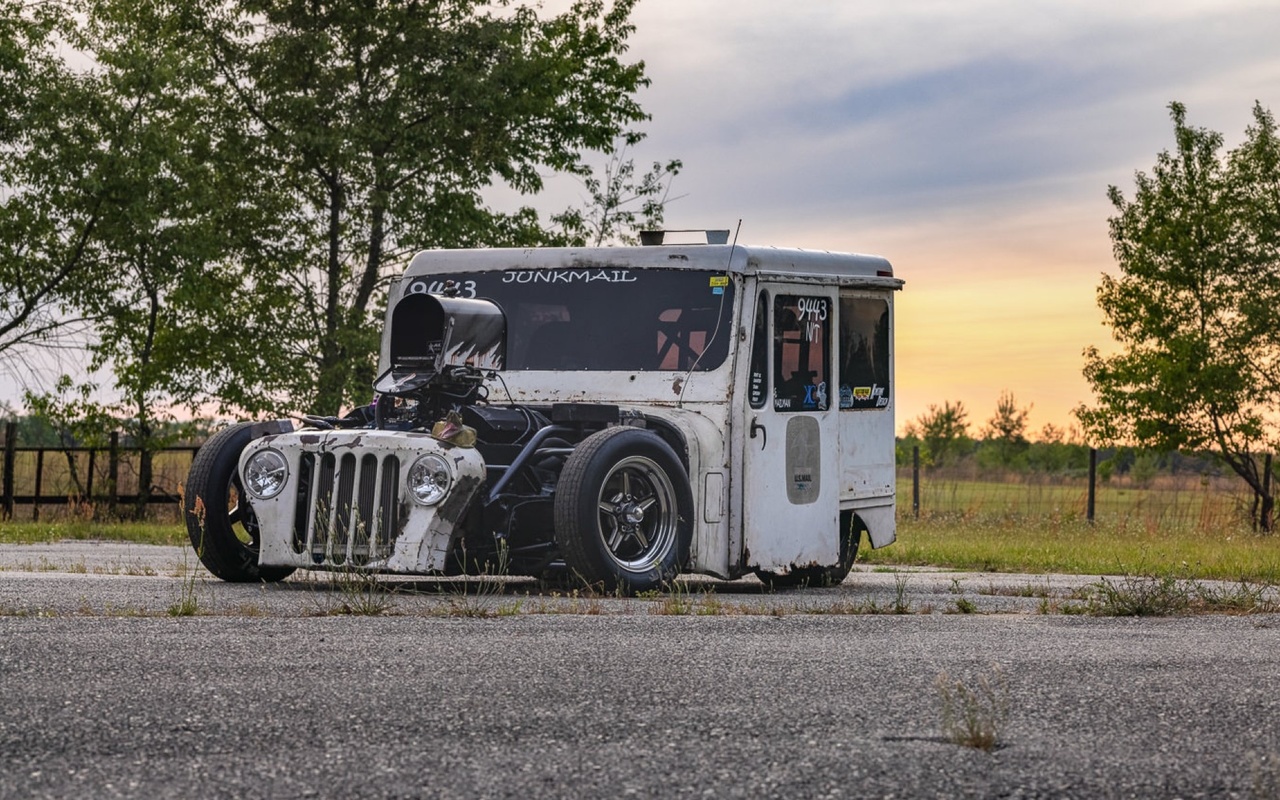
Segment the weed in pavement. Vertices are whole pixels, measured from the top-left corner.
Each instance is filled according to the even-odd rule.
[[[960,679],[953,678],[945,671],[940,674],[935,682],[939,695],[941,707],[941,726],[944,737],[953,743],[989,752],[999,747],[1010,704],[1007,682],[999,665],[993,665],[991,673],[979,676],[971,685]]]

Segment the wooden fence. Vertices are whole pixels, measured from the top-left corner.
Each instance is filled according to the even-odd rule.
[[[20,446],[17,437],[17,424],[5,423],[3,451],[3,476],[0,480],[0,519],[15,519],[20,509],[29,509],[29,519],[39,521],[42,507],[56,506],[79,513],[90,513],[96,517],[116,518],[123,509],[147,509],[168,506],[177,518],[181,487],[198,446],[181,446],[152,451],[153,469],[151,486],[139,490],[136,469],[143,455],[140,448],[120,446],[118,433],[112,432],[106,447]]]

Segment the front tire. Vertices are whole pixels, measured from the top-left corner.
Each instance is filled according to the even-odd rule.
[[[246,498],[238,471],[239,457],[249,443],[267,433],[278,432],[259,423],[238,423],[220,430],[201,447],[193,460],[184,492],[184,509],[188,535],[202,564],[216,577],[229,582],[272,582],[282,580],[295,570],[291,567],[260,567],[258,561],[260,540],[257,519]]]
[[[692,530],[692,497],[685,469],[669,444],[650,431],[627,426],[603,429],[584,440],[568,458],[557,485],[554,503],[555,537],[570,573],[585,583],[630,594],[658,588],[674,579],[688,561]]]

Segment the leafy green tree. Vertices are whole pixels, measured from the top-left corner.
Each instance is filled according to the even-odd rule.
[[[956,402],[945,401],[941,407],[931,404],[926,411],[907,427],[906,433],[908,437],[916,436],[923,442],[927,462],[932,466],[938,467],[958,461],[970,445],[968,430],[967,411],[960,400]]]
[[[204,53],[218,69],[228,104],[264,149],[245,169],[258,171],[275,182],[270,204],[281,211],[268,235],[258,235],[273,252],[273,266],[256,273],[254,290],[291,298],[297,309],[270,337],[292,366],[271,386],[260,386],[259,402],[273,391],[295,405],[333,413],[346,403],[367,401],[378,343],[378,324],[388,282],[413,251],[425,248],[537,244],[557,240],[528,207],[507,215],[488,208],[483,193],[498,184],[529,195],[541,190],[545,170],[586,174],[584,152],[609,152],[618,137],[646,117],[633,95],[647,83],[642,64],[623,61],[635,0],[580,0],[563,13],[541,17],[532,7],[466,0],[375,0],[299,3],[288,0],[239,0],[172,12],[192,35],[191,51]],[[261,376],[244,374],[244,385],[263,383]]]
[[[1077,441],[1075,435],[1070,435],[1061,428],[1051,423],[1046,423],[1039,433],[1036,440],[1028,445],[1025,456],[1027,465],[1033,470],[1049,474],[1073,471],[1084,471],[1088,467],[1089,448]]]
[[[432,246],[563,244],[595,235],[625,239],[626,225],[660,220],[668,185],[681,166],[675,160],[639,178],[625,152],[642,137],[626,127],[645,118],[632,96],[644,84],[643,65],[623,62],[631,2],[580,2],[561,15],[541,19],[530,9],[457,0],[346,3],[220,2],[199,9],[158,0],[73,0],[43,3],[0,0],[0,97],[8,113],[0,122],[0,321],[0,354],[35,342],[47,351],[57,330],[78,321],[94,369],[111,370],[110,387],[66,385],[43,395],[46,406],[90,420],[117,419],[143,447],[160,447],[172,409],[217,403],[221,412],[273,413],[366,399],[387,280],[413,251]],[[499,183],[533,194],[547,169],[577,173],[595,188],[580,231],[541,223],[529,208],[502,215],[484,206],[483,191]],[[612,153],[601,183],[583,161],[589,151]],[[66,53],[88,55],[69,66]]]
[[[41,87],[41,115],[9,163],[18,185],[8,205],[3,241],[18,248],[35,241],[34,259],[1,277],[21,294],[25,268],[50,277],[44,302],[53,303],[55,322],[65,324],[64,312],[77,313],[90,327],[83,344],[89,371],[110,371],[111,385],[102,390],[91,382],[74,388],[67,377],[51,390],[32,388],[27,403],[42,414],[68,420],[73,413],[84,421],[83,431],[121,431],[143,452],[139,463],[140,515],[152,482],[152,455],[181,431],[171,424],[175,406],[194,410],[216,395],[217,385],[205,381],[210,366],[223,370],[228,363],[261,363],[268,338],[252,336],[251,320],[262,320],[261,310],[244,313],[261,294],[241,290],[253,281],[245,272],[247,250],[225,235],[248,216],[234,202],[247,195],[234,160],[226,160],[234,132],[203,88],[216,83],[216,74],[186,53],[155,3],[85,0],[54,29],[67,47],[93,56],[89,66],[46,65],[52,88]],[[250,301],[227,302],[238,295]]]
[[[111,385],[102,401],[94,383],[77,388],[72,402],[50,393],[42,406],[77,413],[86,421],[117,419],[111,430],[121,430],[142,453],[138,463],[139,501],[136,513],[142,517],[153,480],[153,455],[182,431],[172,424],[176,405],[194,411],[212,395],[200,374],[200,365],[219,357],[232,361],[250,357],[261,341],[242,342],[233,356],[209,334],[220,331],[235,343],[245,331],[220,328],[229,319],[242,319],[239,307],[219,308],[215,287],[225,264],[239,264],[233,243],[222,233],[235,222],[225,197],[236,197],[241,189],[234,164],[217,161],[227,155],[227,142],[217,140],[226,125],[202,88],[214,82],[215,74],[185,52],[158,11],[164,7],[145,1],[87,0],[75,42],[95,58],[95,67],[85,80],[93,82],[97,113],[106,118],[128,114],[132,125],[112,143],[113,169],[103,177],[113,199],[102,211],[81,255],[94,275],[92,282],[76,281],[63,288],[66,300],[95,319],[93,340],[87,345],[90,371],[111,370]]]
[[[1132,200],[1112,185],[1108,193],[1116,212],[1109,224],[1119,275],[1103,275],[1097,298],[1120,352],[1105,356],[1095,347],[1086,348],[1084,373],[1097,397],[1097,407],[1076,409],[1078,417],[1092,436],[1105,442],[1131,442],[1161,450],[1211,448],[1247,483],[1255,495],[1254,523],[1263,530],[1271,531],[1273,504],[1258,454],[1277,440],[1274,409],[1280,397],[1280,252],[1277,248],[1280,146],[1272,115],[1257,104],[1244,144],[1223,157],[1221,134],[1187,125],[1185,108],[1176,102],[1170,105],[1176,148],[1159,154],[1151,174],[1137,172]]]
[[[1014,465],[1015,459],[1026,451],[1028,444],[1026,437],[1027,421],[1031,407],[1018,408],[1014,394],[1009,390],[1003,390],[999,398],[995,412],[982,432],[983,441],[978,458],[990,462],[990,466],[1010,467]]]
[[[108,179],[117,164],[112,145],[133,126],[132,114],[102,114],[93,78],[68,68],[61,52],[77,33],[72,9],[60,2],[34,3],[23,0],[0,0],[0,141],[0,289],[0,364],[13,385],[22,385],[30,370],[27,361],[76,347],[89,321],[64,302],[63,288],[90,278],[84,250],[106,208],[114,201]]]

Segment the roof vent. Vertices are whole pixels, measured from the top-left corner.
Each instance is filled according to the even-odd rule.
[[[727,244],[730,231],[726,229],[722,230],[684,229],[685,230],[643,231],[639,234],[642,246],[673,245],[722,245]]]

